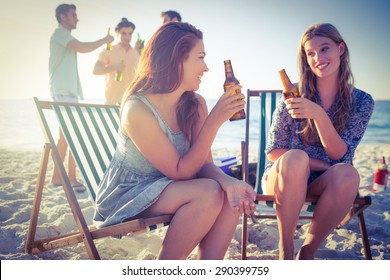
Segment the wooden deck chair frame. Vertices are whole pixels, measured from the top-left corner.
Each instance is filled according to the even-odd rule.
[[[46,141],[43,148],[30,221],[25,248],[26,253],[33,254],[83,242],[90,259],[101,259],[93,240],[111,236],[120,236],[154,229],[158,227],[169,225],[173,215],[165,215],[144,219],[137,219],[98,229],[93,227],[89,228],[68,177],[64,166],[60,158],[47,118],[47,110],[54,110],[59,120],[60,127],[63,132],[73,156],[86,184],[91,198],[94,202],[96,189],[115,150],[116,144],[116,135],[119,125],[119,108],[115,106],[79,103],[69,103],[42,101],[34,96],[34,102]],[[78,231],[36,241],[35,237],[49,157],[51,153],[55,165],[59,170],[62,184],[66,197],[76,223]],[[99,173],[93,170],[95,161],[100,169]],[[70,136],[69,131],[78,134],[75,139]],[[66,122],[60,118],[70,118]],[[81,145],[76,144],[81,141],[85,143]],[[82,154],[86,160],[80,159]],[[87,147],[87,153],[82,149]],[[91,159],[95,155],[95,160]],[[104,143],[107,141],[112,143]]]
[[[256,182],[255,187],[257,194],[256,203],[260,204],[264,204],[268,206],[275,207],[275,199],[273,195],[262,195],[261,180],[267,160],[266,156],[264,152],[268,135],[267,135],[272,119],[273,113],[277,105],[277,101],[281,96],[281,90],[253,90],[247,89],[247,110],[246,126],[245,141],[242,141],[241,149],[242,155],[242,160],[243,180],[249,183],[249,168],[248,157],[250,117],[250,102],[252,97],[258,97],[260,102],[259,119],[259,135],[258,158],[256,173]],[[372,257],[363,212],[368,207],[371,205],[371,199],[369,196],[361,197],[358,194],[350,211],[337,228],[346,225],[350,219],[357,216],[361,233],[364,250],[364,256],[371,261]],[[243,214],[242,227],[242,259],[248,259],[246,254],[248,238],[248,216]],[[254,223],[259,219],[276,219],[276,214],[267,214],[256,211],[251,217]],[[313,211],[318,197],[307,197],[305,201],[305,205],[303,210]],[[299,219],[311,219],[311,215],[301,215]]]

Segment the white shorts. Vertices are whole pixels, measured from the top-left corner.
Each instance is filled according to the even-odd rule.
[[[261,183],[260,188],[261,186],[263,195],[267,195],[266,180],[268,176],[268,174],[266,173],[264,173],[261,179]]]
[[[59,94],[55,94],[57,95],[53,95],[53,100],[57,102],[74,103],[79,103],[79,101],[77,97],[67,95]]]

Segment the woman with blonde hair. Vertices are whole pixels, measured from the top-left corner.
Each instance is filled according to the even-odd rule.
[[[359,174],[352,164],[355,149],[362,138],[372,113],[374,102],[370,95],[354,87],[347,44],[333,25],[327,23],[311,25],[302,36],[298,53],[298,61],[300,73],[299,87],[302,97],[286,99],[281,101],[276,111],[266,150],[270,163],[266,168],[263,187],[264,193],[275,195],[277,203],[276,209],[280,237],[279,244],[279,259],[294,259],[294,234],[301,209],[307,195],[314,195],[319,197],[305,240],[296,257],[298,259],[313,259],[318,248],[325,239],[347,214],[357,194],[360,180]]]
[[[198,259],[223,259],[234,233],[240,213],[252,213],[255,208],[255,193],[251,186],[224,173],[212,161],[211,146],[220,126],[236,112],[244,108],[243,95],[231,95],[237,86],[224,93],[209,114],[204,97],[194,92],[199,89],[202,75],[209,70],[204,60],[205,52],[201,31],[187,23],[173,22],[161,26],[148,42],[140,58],[140,65],[135,77],[123,97],[121,108],[121,123],[117,150],[99,188],[97,195],[97,206],[94,219],[97,226],[101,227],[140,217],[148,217],[165,214],[174,214],[173,218],[169,226],[158,257],[160,259],[186,259],[195,247],[199,248]]]

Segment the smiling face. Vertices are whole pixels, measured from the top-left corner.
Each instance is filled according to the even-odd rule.
[[[187,58],[183,61],[183,69],[184,75],[183,80],[181,85],[184,91],[194,91],[198,90],[200,85],[203,74],[209,70],[206,64],[204,59],[205,55],[204,45],[202,40],[198,40],[198,41],[193,48],[189,53]]]
[[[337,77],[339,69],[340,63],[340,56],[344,53],[345,47],[344,43],[337,44],[329,38],[320,36],[314,36],[313,38],[307,41],[304,45],[304,49],[306,56],[307,62],[314,74],[319,78],[321,78],[333,76]]]

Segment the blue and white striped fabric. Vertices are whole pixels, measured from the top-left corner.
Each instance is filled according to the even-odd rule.
[[[117,140],[116,138],[119,126],[119,109],[117,106],[99,105],[92,105],[79,103],[72,105],[52,105],[58,119],[60,127],[63,132],[71,151],[80,170],[87,186],[91,197],[95,201],[96,194],[98,186],[111,160],[116,148]]]
[[[266,146],[271,125],[272,121],[273,113],[282,95],[281,91],[276,90],[272,91],[254,91],[251,96],[259,96],[260,107],[259,118],[259,136],[258,159],[259,159],[258,163],[257,176],[258,180],[256,180],[256,189],[258,194],[262,194],[261,181],[264,172],[264,168],[268,163],[268,159],[264,152]]]

